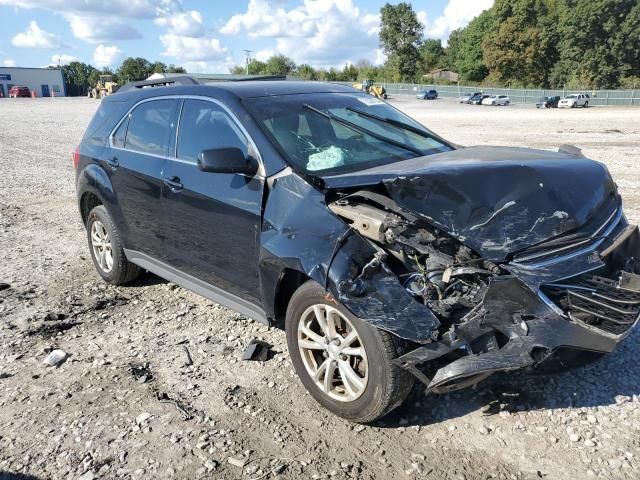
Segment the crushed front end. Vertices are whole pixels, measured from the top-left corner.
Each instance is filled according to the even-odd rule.
[[[387,196],[370,190],[341,195],[327,206],[376,247],[379,252],[357,277],[339,286],[340,299],[348,308],[357,307],[359,298],[367,298],[376,271],[395,275],[400,285],[420,304],[426,306],[435,318],[430,336],[412,342],[412,349],[395,360],[397,365],[410,371],[434,393],[443,393],[474,385],[495,372],[515,370],[545,364],[562,351],[584,352],[584,358],[612,352],[640,319],[640,234],[637,227],[628,224],[622,212],[619,197],[603,203],[598,213],[580,227],[507,255],[503,260],[488,260],[450,233],[434,226],[428,217],[406,209]]]

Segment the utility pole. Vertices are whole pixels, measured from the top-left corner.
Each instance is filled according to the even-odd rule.
[[[249,68],[250,54],[254,51],[246,49],[242,51],[244,51],[246,56],[246,75],[250,74],[249,73]]]

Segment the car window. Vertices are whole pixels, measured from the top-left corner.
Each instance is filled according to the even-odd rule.
[[[126,149],[134,150],[138,152],[157,155],[168,155],[170,136],[174,126],[173,124],[177,104],[177,100],[171,99],[161,99],[147,102],[141,104],[133,110],[130,117],[126,134],[125,145]]]
[[[129,123],[130,115],[127,115],[127,117],[120,125],[112,137],[112,143],[114,147],[120,148],[124,148],[125,144],[125,139],[127,131],[128,123]]]
[[[182,111],[178,136],[177,157],[181,159],[196,162],[199,155],[203,150],[233,147],[239,148],[248,156],[248,139],[224,109],[217,104],[209,101],[186,99]]]

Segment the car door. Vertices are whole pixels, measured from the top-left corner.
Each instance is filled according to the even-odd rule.
[[[237,147],[247,156],[257,157],[258,153],[244,130],[232,114],[219,102],[207,99],[187,98],[182,105],[174,158],[168,160],[164,174],[163,205],[166,221],[168,258],[171,266],[208,284],[256,304],[260,304],[258,266],[263,180],[262,175],[248,176],[238,174],[202,172],[197,165],[197,157],[203,150],[232,147]]]
[[[113,215],[122,235],[125,248],[160,259],[166,259],[165,238],[163,221],[164,217],[161,202],[163,183],[162,173],[166,163],[171,139],[175,134],[178,99],[163,98],[145,101],[137,105],[118,125],[110,139],[110,146],[105,159],[105,169],[109,174],[121,215]]]

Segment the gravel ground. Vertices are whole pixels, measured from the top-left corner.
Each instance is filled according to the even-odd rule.
[[[53,479],[140,478],[351,478],[518,479],[541,478],[639,478],[640,460],[640,331],[633,333],[614,354],[591,366],[556,376],[495,375],[477,388],[442,396],[426,396],[417,386],[404,406],[375,426],[356,426],[328,414],[307,395],[291,369],[283,332],[260,325],[149,274],[131,286],[115,288],[102,283],[93,268],[76,208],[71,153],[98,104],[88,98],[0,101],[0,283],[0,321],[0,477]],[[605,162],[621,187],[630,221],[640,221],[640,109],[614,108],[539,111],[524,106],[498,107],[467,106],[444,100],[423,102],[395,98],[392,102],[448,139],[461,144],[500,144],[552,149],[563,143],[576,144],[590,157]],[[264,363],[239,361],[245,345],[254,336],[272,343],[274,356]],[[52,348],[62,348],[70,357],[57,369],[41,364]]]

